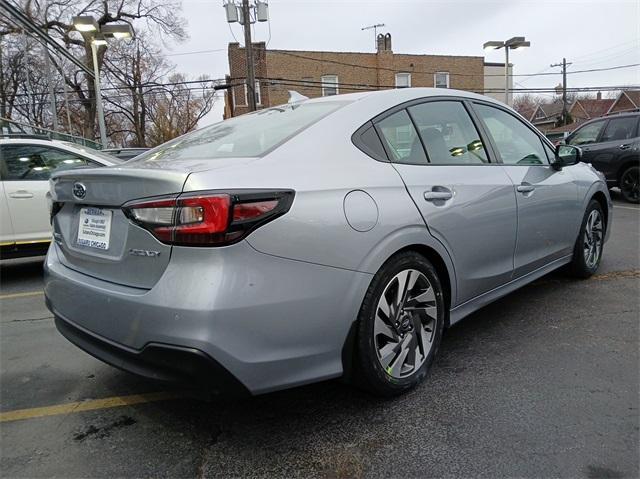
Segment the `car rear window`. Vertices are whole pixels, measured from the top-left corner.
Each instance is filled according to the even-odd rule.
[[[262,110],[223,121],[177,138],[135,158],[133,162],[141,161],[195,159],[211,159],[235,157],[255,157],[262,156],[304,129],[348,103],[344,101],[332,101],[289,104]]]

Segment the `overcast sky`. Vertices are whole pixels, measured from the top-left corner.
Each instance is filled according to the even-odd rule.
[[[640,0],[618,1],[568,1],[548,0],[526,1],[475,1],[389,0],[385,1],[345,0],[269,0],[271,33],[267,24],[261,23],[255,26],[254,41],[269,41],[268,47],[277,49],[374,52],[374,31],[360,31],[363,26],[384,22],[383,33],[392,33],[393,52],[400,53],[485,56],[485,61],[504,62],[504,50],[484,52],[481,45],[487,40],[504,40],[514,36],[526,36],[532,47],[513,52],[510,59],[517,74],[560,71],[549,68],[549,64],[561,62],[563,56],[573,64],[567,71],[604,68],[640,62]],[[221,0],[183,0],[183,14],[188,23],[189,39],[183,43],[167,46],[166,51],[179,70],[193,76],[204,74],[211,78],[223,78],[228,71],[227,44],[236,38],[243,44],[242,30],[237,24],[227,25]],[[626,69],[568,75],[568,87],[640,85],[640,66]],[[516,87],[553,87],[561,81],[561,76],[516,77]],[[221,97],[214,109],[201,123],[200,127],[221,119],[223,101]],[[183,54],[203,50],[219,50],[214,52]]]

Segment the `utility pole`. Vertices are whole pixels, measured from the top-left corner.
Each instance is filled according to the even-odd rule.
[[[256,111],[255,79],[254,60],[251,33],[251,18],[249,0],[242,0],[242,14],[246,56],[246,65],[247,73],[246,80],[248,103],[248,107],[249,111]]]
[[[248,110],[253,111],[257,110],[256,103],[256,89],[255,70],[253,48],[251,34],[251,25],[256,22],[268,22],[268,4],[266,0],[253,0],[250,4],[250,0],[242,0],[239,2],[236,0],[225,0],[223,4],[225,11],[228,23],[233,23],[238,22],[244,27],[244,34],[246,58],[246,77],[245,84],[246,86]],[[254,12],[254,18],[251,17],[251,12]],[[233,86],[229,85],[224,88],[230,88]]]
[[[553,64],[549,66],[553,68],[558,66],[562,68],[562,100],[563,104],[562,117],[562,125],[566,125],[568,122],[567,93],[567,84],[566,73],[567,66],[573,63],[566,63],[566,58],[562,58],[562,63]]]

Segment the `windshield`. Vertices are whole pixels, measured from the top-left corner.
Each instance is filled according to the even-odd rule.
[[[262,110],[223,121],[188,134],[173,140],[137,157],[133,161],[175,160],[182,159],[210,159],[236,157],[254,157],[261,156],[309,126],[347,103],[343,100],[326,102],[289,104]]]

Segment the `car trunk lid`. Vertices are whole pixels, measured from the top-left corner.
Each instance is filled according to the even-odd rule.
[[[169,263],[172,246],[161,243],[149,232],[132,223],[124,214],[121,207],[126,202],[143,198],[180,193],[190,172],[186,170],[165,170],[138,168],[116,168],[68,171],[54,176],[51,181],[51,191],[54,207],[57,211],[53,219],[54,239],[59,249],[60,261],[66,266],[79,272],[111,282],[133,287],[149,289],[157,282]]]

